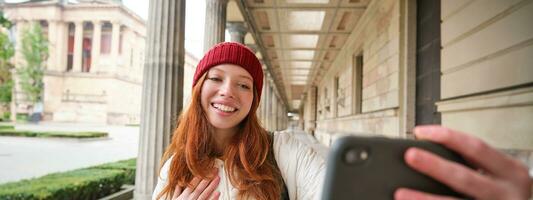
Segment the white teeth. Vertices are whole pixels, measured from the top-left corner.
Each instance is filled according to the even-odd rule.
[[[213,106],[218,109],[225,112],[232,112],[236,110],[237,109],[229,106],[228,106],[220,104],[218,104],[214,103]]]

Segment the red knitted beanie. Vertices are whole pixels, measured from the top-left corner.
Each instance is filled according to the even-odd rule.
[[[258,59],[252,51],[245,46],[239,43],[233,42],[223,42],[216,45],[209,50],[202,58],[197,66],[194,76],[193,83],[193,87],[195,86],[199,78],[206,72],[211,68],[220,64],[234,64],[240,66],[246,70],[252,76],[255,88],[258,94],[258,99],[260,99],[262,90],[263,78],[263,73],[260,61]]]

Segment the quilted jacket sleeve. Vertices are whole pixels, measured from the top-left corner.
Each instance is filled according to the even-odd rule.
[[[284,131],[274,133],[274,143],[273,145],[274,155],[288,190],[289,196],[291,200],[299,199],[303,200],[312,199],[320,199],[325,175],[325,160],[327,148],[319,143],[311,136],[303,132],[291,131]]]
[[[158,180],[157,184],[153,192],[152,196],[152,200],[156,200],[156,198],[166,185],[167,185],[168,173],[173,156],[165,162],[159,173]]]

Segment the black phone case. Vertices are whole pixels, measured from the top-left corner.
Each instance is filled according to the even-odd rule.
[[[464,198],[464,196],[427,176],[415,171],[408,166],[404,161],[404,152],[410,147],[416,147],[430,151],[444,158],[466,165],[466,162],[457,154],[437,144],[425,141],[421,141],[401,139],[393,139],[378,137],[368,137],[346,136],[335,141],[330,150],[328,157],[325,181],[322,196],[323,200],[365,199],[378,200],[392,199],[396,189],[400,187],[405,187],[435,194],[452,196]],[[365,161],[360,160],[355,162],[346,160],[346,156],[349,151],[354,152],[359,152],[363,150],[368,153]]]

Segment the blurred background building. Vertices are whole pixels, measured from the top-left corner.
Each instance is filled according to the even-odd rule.
[[[11,31],[15,39],[16,52],[13,62],[16,68],[23,61],[20,52],[20,40],[22,32],[31,23],[40,24],[49,42],[49,57],[45,66],[43,105],[43,121],[117,124],[139,124],[140,116],[140,109],[146,33],[146,22],[123,5],[121,1],[111,0],[81,0],[77,3],[55,0],[57,1],[28,1],[20,3],[9,3],[4,5],[4,12],[7,18],[13,22],[14,26]],[[20,90],[16,88],[15,100],[17,113],[28,113],[31,108],[25,100],[25,96]],[[187,71],[196,66],[197,59],[187,53]]]

